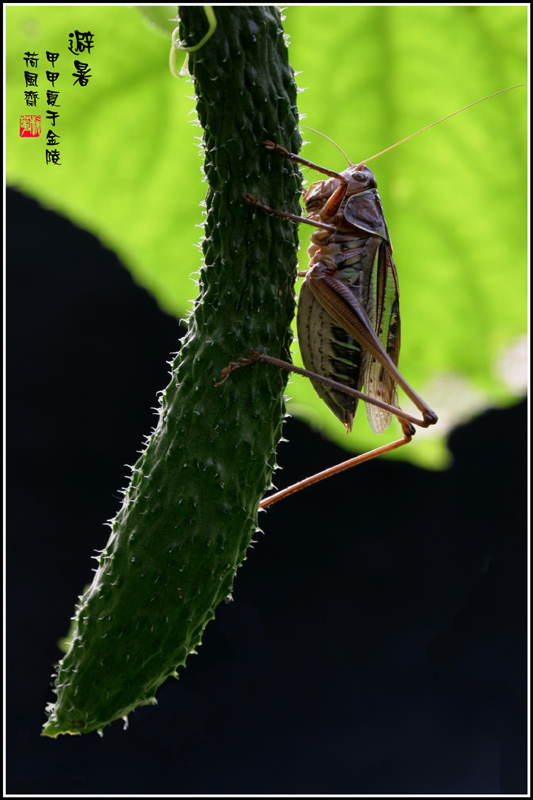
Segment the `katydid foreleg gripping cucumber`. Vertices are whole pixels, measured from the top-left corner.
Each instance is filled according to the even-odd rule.
[[[135,467],[119,513],[112,521],[109,541],[100,555],[93,583],[79,599],[70,649],[59,665],[56,682],[57,701],[49,706],[44,735],[95,731],[153,699],[158,686],[194,652],[218,603],[231,593],[234,575],[257,528],[257,507],[271,480],[284,410],[284,372],[273,369],[244,371],[221,392],[215,385],[221,370],[238,351],[255,343],[287,360],[294,304],[297,240],[295,231],[251,210],[242,200],[242,190],[262,190],[273,204],[297,211],[301,179],[295,166],[270,158],[257,143],[267,136],[276,137],[297,153],[300,143],[297,126],[296,90],[277,7],[217,7],[217,29],[203,48],[189,56],[206,154],[205,172],[209,182],[200,292],[180,353],[172,365],[172,379],[160,398],[159,421]],[[201,40],[206,24],[201,6],[180,9],[183,28],[181,39],[189,46]],[[173,192],[179,176],[179,152],[174,173],[169,176],[169,192]]]

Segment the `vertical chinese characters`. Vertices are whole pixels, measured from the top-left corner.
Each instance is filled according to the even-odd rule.
[[[55,85],[59,78],[60,73],[54,70],[55,64],[59,57],[59,53],[54,53],[46,51],[47,60],[53,69],[46,69],[46,79],[51,86],[51,89],[47,89],[47,106],[51,107],[46,110],[46,119],[54,129],[60,114],[53,109],[60,107],[57,101],[59,97],[59,91],[55,91]],[[60,138],[57,132],[49,128],[47,132],[46,141],[45,158],[47,164],[60,165],[60,152],[58,148]]]
[[[45,118],[49,126],[46,136],[45,161],[47,165],[61,166],[59,145],[61,137],[58,124],[61,116],[59,99],[60,95],[59,86],[61,74],[57,71],[56,64],[60,57],[60,53],[46,50],[47,68],[45,72],[46,90],[46,107]],[[24,98],[26,107],[37,110],[42,99],[39,94],[39,69],[40,53],[26,51],[23,56],[25,64],[24,77],[25,85]],[[83,32],[76,30],[68,35],[68,49],[75,57],[85,52],[89,56],[94,45],[94,34],[89,31]],[[20,119],[20,137],[37,138],[41,135],[42,114],[21,114]],[[73,63],[75,71],[71,74],[74,78],[73,86],[86,87],[92,77],[89,63],[76,59]]]
[[[77,30],[69,34],[69,51],[74,55],[80,55],[86,51],[89,56],[94,45],[94,36],[90,31],[82,32]],[[91,77],[89,64],[78,60],[74,60],[74,67],[77,72],[71,73],[75,79],[74,85],[78,84],[81,87],[85,87]]]
[[[38,92],[38,73],[32,70],[37,70],[39,58],[38,54],[34,52],[26,51],[23,56],[23,60],[25,63],[24,77],[25,85],[24,98],[26,107],[31,108],[36,108],[39,97]],[[19,128],[20,136],[24,138],[32,137],[39,137],[41,132],[41,116],[36,114],[22,114],[19,123]]]

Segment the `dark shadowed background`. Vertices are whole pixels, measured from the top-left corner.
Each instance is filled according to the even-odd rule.
[[[169,679],[158,692],[158,705],[131,713],[127,732],[117,721],[103,735],[41,739],[45,703],[52,701],[51,674],[61,655],[56,642],[67,633],[77,597],[92,579],[90,556],[108,540],[104,522],[116,513],[128,470],[155,421],[156,393],[168,383],[168,361],[184,332],[131,277],[117,259],[92,236],[15,191],[8,191],[7,313],[8,554],[7,789],[12,794],[216,793],[515,794],[527,792],[526,527],[526,404],[488,413],[452,434],[453,467],[443,472],[427,472],[402,462],[375,461],[288,500],[260,516],[263,532],[236,577],[233,602],[219,607],[216,620],[208,625],[202,646],[177,681]],[[280,488],[347,456],[301,423],[290,418],[285,427],[277,483]]]

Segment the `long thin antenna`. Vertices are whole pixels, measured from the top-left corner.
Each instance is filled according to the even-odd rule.
[[[345,158],[350,166],[353,166],[353,163],[349,160],[347,156],[340,146],[333,140],[329,137],[321,132],[309,126],[299,125],[300,128],[303,128],[314,132],[331,142],[342,154]]]
[[[358,167],[360,168],[371,160],[372,160],[414,137],[430,128],[443,122],[473,106],[502,93],[518,88],[524,84],[516,85],[484,97],[454,112],[408,136],[389,147],[370,157],[359,162]]]

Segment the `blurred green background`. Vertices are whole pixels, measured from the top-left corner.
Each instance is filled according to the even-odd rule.
[[[118,254],[138,282],[147,288],[165,310],[185,318],[196,294],[194,275],[201,265],[200,242],[204,196],[200,135],[190,81],[172,78],[167,63],[176,7],[78,6],[13,6],[6,8],[6,181],[87,229]],[[391,237],[401,286],[402,344],[400,368],[409,382],[440,415],[436,429],[419,433],[411,446],[396,455],[433,468],[447,464],[445,437],[451,428],[489,407],[508,405],[525,393],[527,372],[526,171],[526,86],[483,102],[373,161]],[[527,80],[527,8],[523,6],[416,7],[356,6],[295,6],[284,9],[290,61],[298,76],[300,111],[305,123],[333,138],[356,163],[478,98]],[[43,139],[19,138],[19,115],[33,112],[24,104],[23,53],[38,51],[43,75],[45,50],[59,52],[61,104],[61,167],[45,165]],[[372,434],[361,408],[351,437],[316,397],[307,380],[292,376],[290,412],[306,418],[341,444],[361,452],[399,436],[396,422],[381,438]],[[75,29],[94,33],[95,45],[89,57],[92,78],[84,89],[72,85],[68,34]],[[306,158],[340,171],[346,166],[340,152],[316,134],[303,130]],[[301,230],[301,264],[305,269],[308,232]],[[293,345],[294,361],[300,364],[297,344]],[[44,87],[38,112],[44,114]],[[306,170],[308,184],[317,177]]]

